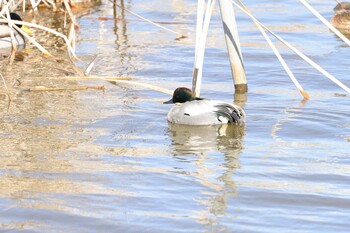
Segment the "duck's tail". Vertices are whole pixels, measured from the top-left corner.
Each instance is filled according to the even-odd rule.
[[[214,106],[218,109],[215,112],[217,113],[218,119],[220,122],[227,123],[234,123],[239,125],[243,125],[245,123],[246,119],[246,115],[243,109],[240,107],[236,105],[223,103],[221,103]]]

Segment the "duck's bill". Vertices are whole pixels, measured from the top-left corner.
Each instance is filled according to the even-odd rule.
[[[164,102],[162,103],[164,104],[173,104],[174,103],[172,99],[169,100]]]

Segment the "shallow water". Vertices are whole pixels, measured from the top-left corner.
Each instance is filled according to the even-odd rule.
[[[14,93],[9,108],[6,96],[1,95],[0,150],[0,231],[28,232],[347,232],[349,227],[350,201],[350,162],[349,158],[350,128],[349,95],[311,68],[279,43],[278,47],[298,79],[311,96],[311,101],[304,101],[255,27],[243,13],[237,11],[237,18],[249,88],[247,96],[235,96],[235,102],[243,106],[248,116],[246,126],[186,127],[167,123],[166,115],[170,106],[161,104],[170,97],[161,93],[132,86],[96,81],[63,81],[55,76],[62,76],[71,68],[65,59],[49,60],[26,55],[11,66],[1,66],[4,77],[18,77],[24,85],[105,85],[105,91],[30,92],[18,91]],[[97,20],[101,17],[113,18],[113,7],[108,1],[96,6],[86,15],[79,18],[80,27],[77,44],[77,54],[83,60],[76,63],[83,69],[95,54],[99,56],[93,74],[103,76],[129,76],[138,81],[173,89],[179,86],[191,86],[194,47],[196,0],[166,1],[125,1],[127,8],[153,20],[176,23],[164,25],[189,36],[181,40],[175,40],[176,36],[143,22],[131,15],[118,9],[118,20]],[[331,73],[349,86],[349,48],[326,28],[297,1],[284,1],[277,4],[263,1],[245,1],[256,17]],[[222,32],[219,12],[217,8],[213,15],[206,53],[202,97],[234,101],[232,81]],[[333,1],[309,1],[328,20],[332,15]],[[52,47],[50,51],[64,57],[64,49]],[[45,79],[36,76],[53,76]]]

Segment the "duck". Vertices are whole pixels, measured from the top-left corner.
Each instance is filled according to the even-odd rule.
[[[330,21],[333,26],[340,30],[350,30],[350,3],[348,2],[340,2],[340,4],[337,0],[338,3],[334,8],[335,15],[331,18],[331,21]]]
[[[11,36],[10,32],[11,28],[7,25],[9,24],[3,23],[5,24],[0,24],[0,48],[8,48],[12,47]],[[23,36],[16,30],[14,30],[15,41],[18,47],[23,48],[25,47],[25,40]],[[21,17],[16,13],[12,12],[10,13],[10,17],[13,21],[14,20],[22,21]],[[22,26],[23,25],[16,24],[16,27],[17,25],[20,29]]]
[[[167,120],[172,123],[186,125],[208,125],[231,124],[241,125],[245,124],[246,119],[246,115],[244,111],[241,107],[234,104],[225,102],[212,100],[196,97],[190,89],[185,87],[178,87],[173,93],[172,98],[163,104],[169,104],[174,103],[175,105],[169,111],[167,116]]]

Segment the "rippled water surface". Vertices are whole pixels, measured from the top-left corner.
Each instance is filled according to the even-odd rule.
[[[17,76],[23,86],[41,85],[46,86],[103,85],[105,90],[46,92],[14,91],[9,107],[7,96],[0,94],[1,117],[0,128],[0,231],[9,232],[348,232],[350,209],[350,118],[349,95],[309,66],[280,43],[276,45],[298,79],[311,96],[311,100],[304,101],[252,22],[239,10],[236,15],[249,87],[248,95],[235,95],[226,52],[218,5],[212,18],[204,66],[202,97],[235,102],[243,106],[247,114],[246,126],[191,127],[168,124],[165,117],[170,106],[161,104],[171,96],[140,87],[104,81],[63,80],[63,76],[72,68],[66,60],[62,40],[57,44],[43,38],[50,45],[49,50],[59,57],[53,60],[26,54],[17,58],[12,66],[2,64],[2,71],[10,86]],[[80,25],[77,41],[78,66],[84,68],[94,56],[98,55],[92,74],[102,76],[127,76],[136,81],[173,89],[179,86],[191,86],[195,34],[196,0],[168,1],[152,0],[148,1],[129,0],[124,2],[125,7],[189,37],[175,41],[176,36],[153,26],[119,9],[113,12],[113,5],[105,0],[77,19]],[[349,47],[326,28],[297,1],[281,1],[277,3],[262,1],[244,1],[256,17],[344,83],[349,87],[350,59]],[[334,1],[309,1],[327,20],[331,18]]]

